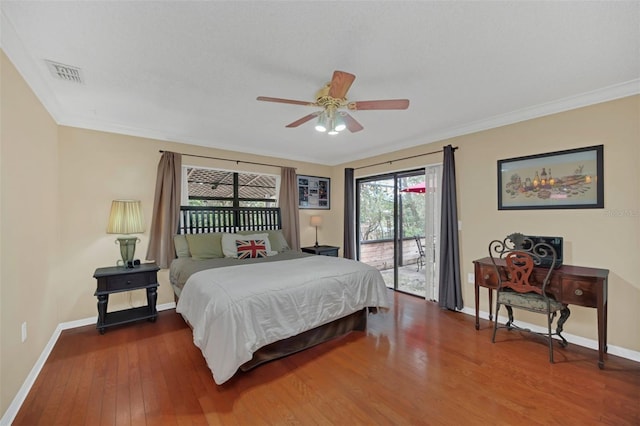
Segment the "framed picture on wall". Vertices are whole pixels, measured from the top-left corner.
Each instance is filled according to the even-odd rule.
[[[603,145],[588,147],[501,160],[497,162],[498,185],[498,210],[547,209],[583,209],[604,207]]]
[[[299,209],[330,209],[330,178],[318,177],[313,176],[297,175],[299,198]]]

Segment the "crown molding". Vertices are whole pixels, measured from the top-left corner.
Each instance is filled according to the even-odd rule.
[[[452,138],[496,128],[559,113],[640,94],[640,78],[588,92],[529,107],[511,112],[472,122],[464,125],[442,130],[420,137],[421,145],[443,141]],[[374,150],[367,152],[367,157],[372,157],[403,149],[411,148],[416,146],[415,141],[404,141],[406,142],[386,146],[382,149]],[[331,165],[345,164],[354,161],[362,160],[364,158],[354,158],[342,158],[340,162]]]

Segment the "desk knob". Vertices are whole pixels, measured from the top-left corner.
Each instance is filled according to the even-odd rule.
[[[580,289],[576,289],[574,292],[575,295],[577,296],[581,296],[583,295],[583,291]]]
[[[489,273],[488,275],[487,273],[484,277],[484,280],[488,280],[490,277]]]

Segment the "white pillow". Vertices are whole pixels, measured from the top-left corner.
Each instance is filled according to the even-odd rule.
[[[278,254],[278,252],[272,251],[271,247],[267,233],[245,235],[229,233],[224,233],[222,236],[222,249],[225,257],[237,258],[237,253],[236,240],[241,240],[245,241],[252,240],[265,240],[265,244],[266,248],[267,256],[272,256]]]

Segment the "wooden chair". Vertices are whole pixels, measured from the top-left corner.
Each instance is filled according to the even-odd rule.
[[[559,343],[562,347],[566,347],[568,343],[561,334],[564,323],[570,315],[568,307],[554,299],[547,291],[552,273],[556,263],[557,255],[553,247],[545,243],[534,244],[532,240],[517,232],[508,236],[503,240],[494,240],[489,245],[489,252],[498,280],[498,285],[492,341],[494,343],[498,328],[517,329],[532,332],[528,329],[522,329],[514,324],[513,313],[513,308],[521,309],[546,315],[547,319],[547,333],[536,333],[546,336],[548,341],[550,363],[553,363],[553,336],[557,336],[561,339]],[[497,320],[501,305],[505,307],[508,313],[508,322],[504,325],[499,325]],[[541,264],[543,259],[551,261],[551,265],[547,268],[534,269]],[[552,334],[552,324],[559,311],[560,316],[556,325],[556,331]]]
[[[418,267],[417,269],[418,273],[422,267],[424,266],[425,258],[425,252],[421,240],[419,236],[414,236],[418,248],[419,256],[417,262]]]

